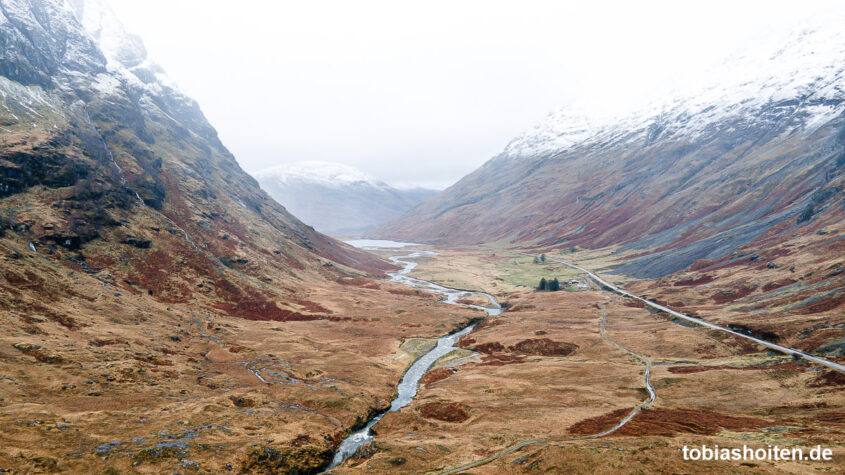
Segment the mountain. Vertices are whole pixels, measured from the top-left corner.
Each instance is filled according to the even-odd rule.
[[[238,165],[194,101],[179,91],[147,56],[141,40],[125,32],[107,6],[99,0],[0,0],[0,424],[3,428],[0,467],[25,473],[162,472],[198,468],[220,474],[234,466],[242,473],[288,472],[313,473],[331,460],[333,448],[356,422],[388,404],[405,364],[394,357],[402,340],[412,335],[430,338],[469,318],[454,310],[431,309],[422,319],[413,308],[435,301],[425,296],[389,293],[396,285],[373,280],[396,266],[314,231],[275,202]]]
[[[772,245],[842,222],[845,178],[845,37],[839,18],[830,18],[810,28],[761,40],[715,67],[696,87],[677,92],[648,107],[627,114],[605,117],[568,108],[550,115],[546,121],[510,142],[503,152],[453,186],[374,233],[377,237],[455,244],[473,244],[501,241],[517,246],[554,249],[615,247],[631,255],[614,270],[636,277],[658,278],[687,268],[697,261],[726,259],[763,240]]]
[[[328,261],[378,272],[387,266],[356,250],[313,231],[263,193],[252,178],[241,170],[195,102],[173,86],[160,67],[150,61],[138,37],[125,33],[106,6],[96,1],[5,1],[0,4],[3,75],[1,79],[3,143],[0,158],[2,214],[13,235],[56,259],[94,266],[90,257],[120,256],[127,244],[161,256],[162,266],[174,266],[182,258],[181,269],[152,279],[147,257],[122,258],[121,275],[155,298],[181,301],[192,298],[186,275],[211,275],[232,285],[217,285],[210,299],[224,301],[235,311],[240,302],[273,307],[269,302],[256,303],[249,281],[229,274],[263,279],[268,272],[294,279],[293,269],[315,269]]]
[[[421,189],[401,190],[394,188],[355,168],[337,163],[313,161],[303,161],[265,169],[254,174],[263,189],[272,197],[305,222],[315,227],[318,231],[334,235],[358,235],[386,223],[412,208],[425,199],[437,193],[433,190]]]
[[[824,398],[843,383],[836,373],[804,369],[802,361],[776,357],[737,340],[672,323],[602,291],[538,292],[526,287],[547,269],[490,249],[444,250],[443,259],[419,263],[451,286],[461,278],[490,289],[509,311],[481,322],[480,294],[451,292],[454,305],[441,305],[441,295],[380,278],[395,266],[317,232],[271,198],[238,165],[194,101],[181,92],[147,56],[141,40],[125,31],[103,0],[0,0],[0,471],[18,473],[322,473],[345,438],[382,417],[375,442],[361,447],[338,471],[419,473],[509,454],[493,471],[509,472],[528,455],[531,467],[581,470],[644,463],[658,471],[672,465],[687,434],[724,445],[740,430],[776,437],[771,427],[796,427],[784,437],[825,445],[840,440],[841,398]],[[830,70],[815,67],[832,53],[796,54],[792,45],[781,54],[804,59],[802,74],[780,76],[763,101],[732,98],[723,105],[664,109],[659,121],[584,123],[561,117],[514,142],[505,153],[447,192],[448,205],[437,195],[410,212],[432,220],[405,224],[435,238],[482,242],[501,235],[517,246],[540,246],[557,255],[564,249],[603,246],[604,257],[628,273],[662,273],[702,254],[683,274],[633,281],[634,292],[700,313],[733,304],[722,316],[737,329],[821,355],[844,358],[842,303],[845,297],[842,185],[843,125],[839,58]],[[510,444],[595,435],[618,423],[628,413],[624,445],[653,444],[657,451],[624,450],[601,463],[573,443],[557,455],[514,454]],[[402,410],[387,412],[406,373],[437,338],[478,323],[418,386],[419,395]],[[632,364],[632,353],[654,364],[654,386],[662,403],[633,415],[650,385],[648,367]],[[819,43],[828,49],[840,43],[836,34]],[[530,451],[558,450],[555,444],[539,444]],[[774,307],[781,319],[765,319]]]

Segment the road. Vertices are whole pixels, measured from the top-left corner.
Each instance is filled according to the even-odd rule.
[[[789,348],[763,340],[696,318],[689,316],[630,293],[604,280],[594,273],[579,266],[557,259],[551,258],[547,256],[545,259],[565,265],[573,269],[583,272],[599,284],[618,294],[641,301],[646,305],[655,309],[663,311],[678,318],[689,321],[708,328],[719,331],[729,333],[738,337],[753,341],[758,344],[777,351],[794,356],[803,358],[814,363],[845,373],[845,366],[832,361],[810,355],[795,349]],[[535,255],[522,253],[531,256]]]
[[[711,329],[728,333],[738,337],[750,340],[765,347],[810,361],[841,372],[845,372],[845,366],[825,359],[816,357],[797,350],[772,343],[689,316],[630,293],[606,281],[594,273],[577,265],[546,256],[546,260],[559,263],[584,273],[600,285],[605,287],[616,294],[642,301],[645,305],[677,317]],[[631,413],[623,419],[614,427],[601,433],[587,436],[562,438],[544,438],[527,440],[511,446],[495,454],[462,466],[445,470],[438,473],[445,474],[454,474],[485,465],[493,461],[530,445],[557,442],[592,439],[603,437],[617,430],[626,424],[642,409],[649,406],[657,397],[650,383],[650,376],[651,362],[645,357],[635,353],[607,337],[605,329],[606,325],[607,311],[602,307],[603,313],[601,325],[601,336],[620,349],[643,361],[646,365],[645,378],[645,384],[650,395],[649,399],[633,409]],[[532,257],[537,256],[529,253],[518,253]]]

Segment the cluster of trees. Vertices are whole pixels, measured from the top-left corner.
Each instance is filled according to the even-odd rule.
[[[556,277],[548,281],[546,278],[541,278],[540,282],[537,288],[538,291],[558,291],[561,289],[560,284]]]
[[[541,254],[539,258],[536,255],[534,258],[533,263],[536,264],[545,263],[546,259],[546,258],[545,254]]]

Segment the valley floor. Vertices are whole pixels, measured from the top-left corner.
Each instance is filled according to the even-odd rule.
[[[407,407],[386,414],[376,427],[375,441],[334,469],[332,473],[447,473],[460,468],[467,473],[577,472],[714,473],[801,473],[831,470],[843,465],[845,434],[845,394],[842,375],[765,349],[738,338],[652,313],[637,303],[601,289],[570,268],[549,260],[541,262],[500,249],[436,249],[439,255],[420,259],[411,276],[456,288],[488,291],[506,307],[503,314],[486,318],[423,378],[417,395]],[[4,316],[0,349],[0,467],[27,473],[144,473],[179,472],[308,473],[325,463],[344,436],[389,404],[404,370],[439,337],[484,316],[484,312],[440,303],[439,297],[393,283],[363,277],[343,277],[335,284],[314,284],[303,298],[332,312],[323,319],[307,321],[257,321],[225,316],[183,304],[160,304],[83,273],[45,267],[39,275],[55,275],[55,281],[32,282],[46,290],[69,281],[80,297],[53,303],[69,318],[59,322],[10,312]],[[682,460],[681,448],[703,445],[725,447],[823,447],[833,449],[833,462],[707,462]],[[655,401],[606,437],[590,438],[612,428],[650,398],[645,383],[645,363],[613,342],[648,360]],[[540,293],[533,288],[541,278],[558,278],[565,290]],[[689,309],[720,323],[732,313],[729,308],[699,309]],[[803,331],[785,319],[782,332],[787,346],[803,340],[793,336]],[[23,253],[16,264],[32,268],[49,265]],[[603,261],[600,254],[584,254],[578,262],[588,268]],[[655,282],[628,281],[625,288],[654,289]],[[843,316],[827,316],[830,325],[840,324]]]
[[[68,269],[9,240],[0,240],[3,256],[3,276],[16,282],[16,288],[3,287],[4,297],[19,299],[18,308],[0,310],[0,470],[21,473],[158,473],[179,471],[260,473],[294,470],[308,472],[331,460],[332,450],[350,430],[390,403],[403,372],[438,337],[463,326],[484,312],[439,304],[439,297],[363,276],[339,278],[337,282],[314,279],[298,297],[314,309],[314,319],[299,321],[260,321],[225,314],[191,303],[168,303],[154,300],[102,272],[94,273]],[[73,297],[60,297],[71,288]]]
[[[537,292],[533,288],[541,277],[590,282],[576,272],[550,261],[542,263],[501,250],[462,248],[439,250],[440,256],[424,259],[412,275],[452,287],[490,290],[506,307],[505,313],[488,319],[462,339],[457,362],[441,361],[424,381],[415,400],[402,411],[387,414],[378,426],[372,456],[350,460],[336,472],[520,473],[524,471],[613,473],[626,472],[662,473],[741,472],[801,473],[830,470],[842,465],[845,455],[845,395],[842,374],[767,350],[742,339],[656,314],[592,284],[586,289],[571,286],[560,292]],[[703,445],[725,447],[803,447],[806,452],[817,445],[832,449],[835,458],[831,462],[755,461],[684,461],[681,449]],[[606,336],[651,361],[650,381],[657,399],[616,432],[598,439],[584,439],[611,428],[650,397],[644,384],[645,363],[601,337],[601,320],[606,311]]]

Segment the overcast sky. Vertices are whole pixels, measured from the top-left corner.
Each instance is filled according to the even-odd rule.
[[[129,30],[141,35],[151,56],[187,94],[197,100],[222,139],[248,173],[287,162],[306,160],[334,161],[352,165],[396,186],[446,187],[500,152],[510,139],[538,123],[551,111],[575,102],[605,112],[625,110],[685,81],[734,50],[750,35],[795,23],[810,11],[823,11],[843,2],[636,1],[408,1],[108,0]]]

